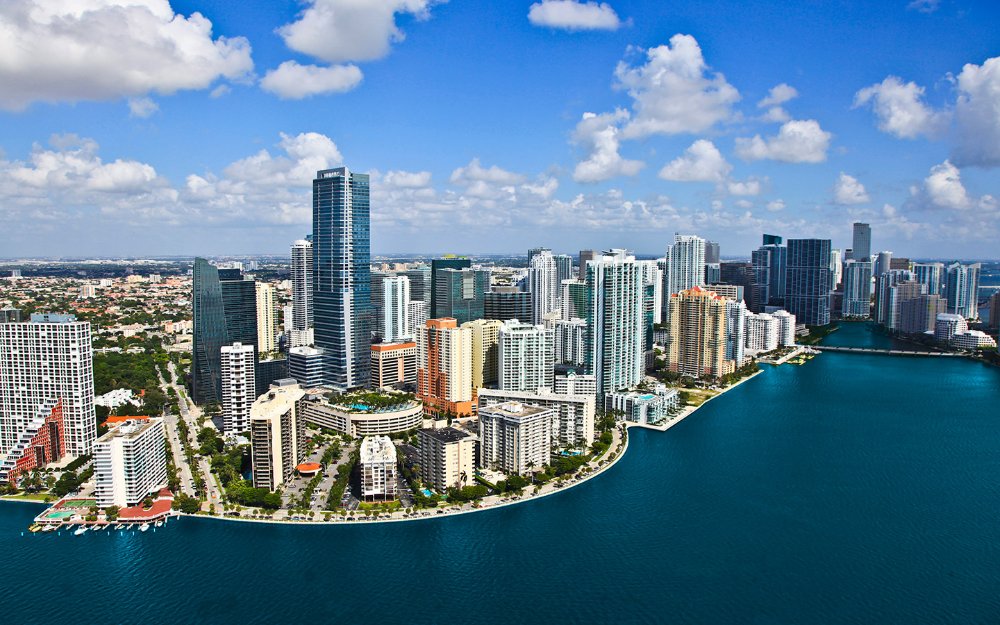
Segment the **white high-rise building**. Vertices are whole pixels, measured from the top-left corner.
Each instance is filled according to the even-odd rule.
[[[294,476],[295,467],[305,454],[305,425],[298,412],[298,401],[304,397],[305,391],[294,380],[286,379],[276,382],[252,404],[249,421],[253,484],[255,488],[266,488],[272,492]]]
[[[251,407],[256,398],[255,385],[255,369],[254,346],[237,343],[221,347],[221,376],[222,398],[223,432],[227,434],[245,432],[249,429]]]
[[[744,302],[726,298],[726,337],[725,359],[734,361],[738,367],[743,363],[746,338],[746,321],[749,313]]]
[[[981,264],[977,263],[968,265],[955,263],[947,267],[947,275],[945,288],[949,312],[960,315],[966,319],[978,319],[978,298]]]
[[[12,449],[22,432],[46,401],[62,399],[66,453],[75,456],[90,453],[96,437],[97,429],[94,404],[93,360],[90,322],[78,322],[73,315],[33,314],[29,322],[0,323],[0,460]]]
[[[653,286],[653,292],[652,309],[654,323],[662,319],[664,298],[663,291],[663,270],[660,266],[660,260],[645,260],[643,261],[637,261],[642,274],[642,280],[644,284]]]
[[[842,268],[843,270],[841,250],[837,249],[833,249],[831,252],[831,259],[830,268],[833,276],[831,290],[835,289],[837,285],[841,284],[842,278]]]
[[[927,293],[930,295],[939,295],[943,293],[943,288],[945,281],[945,271],[944,264],[939,262],[932,262],[928,263],[914,263],[913,270],[916,281],[927,286]]]
[[[633,387],[643,380],[645,368],[644,333],[645,329],[645,316],[642,274],[634,257],[619,249],[590,260],[587,264],[585,277],[586,289],[585,302],[587,302],[586,319],[588,329],[586,373],[596,375],[598,401],[602,401],[605,393]]]
[[[778,310],[771,315],[780,321],[779,336],[779,345],[783,347],[795,346],[796,316],[787,311],[783,310]]]
[[[480,465],[509,474],[523,474],[540,468],[550,463],[553,425],[558,417],[558,409],[528,405],[517,402],[506,402],[479,409],[480,433],[482,439]]]
[[[531,294],[532,310],[532,323],[540,325],[547,314],[559,310],[560,288],[559,272],[555,258],[549,250],[541,250],[534,254],[529,261],[528,274],[528,287]]]
[[[422,429],[418,431],[421,476],[424,483],[440,492],[444,492],[448,488],[459,488],[473,483],[475,472],[475,454],[476,440],[464,431],[449,427],[438,429]]]
[[[312,242],[305,240],[298,240],[293,243],[291,250],[291,274],[293,294],[292,300],[293,312],[293,323],[292,330],[305,331],[313,327],[313,255]]]
[[[848,260],[844,263],[843,286],[842,315],[847,318],[869,318],[871,311],[872,279],[872,264],[868,261]]]
[[[781,335],[781,320],[767,313],[754,314],[752,313],[747,316],[746,349],[757,352],[766,352],[779,348]]]
[[[262,282],[256,282],[256,301],[258,334],[257,339],[257,346],[260,353],[269,353],[277,351],[275,320],[275,306],[274,289],[272,285]]]
[[[408,305],[407,310],[407,323],[411,333],[415,336],[419,328],[424,326],[428,318],[428,302],[416,300],[411,300]]]
[[[398,482],[397,473],[397,452],[389,436],[366,436],[362,442],[360,449],[360,458],[362,481],[362,496],[365,501],[390,501],[396,499]]]
[[[499,366],[499,389],[535,392],[542,388],[552,388],[554,375],[554,331],[539,325],[534,325],[515,320],[507,320],[499,330],[498,354]]]
[[[154,494],[167,485],[167,471],[165,437],[162,418],[151,418],[145,421],[130,420],[117,426],[97,440],[93,446],[96,506],[100,508],[106,508],[112,506],[125,507],[138,505],[147,495]]]
[[[587,325],[584,319],[575,318],[570,320],[558,320],[553,323],[555,362],[559,364],[582,366],[586,364],[586,339]]]
[[[695,287],[705,286],[705,240],[697,236],[675,234],[674,243],[667,248],[665,258],[666,262],[665,285],[662,296],[665,301],[669,301],[669,296]]]
[[[381,304],[377,309],[376,332],[382,338],[383,342],[392,342],[414,338],[409,321],[410,293],[410,283],[407,276],[384,276],[380,281],[381,290],[380,297],[376,298]]]
[[[564,395],[595,395],[597,391],[596,382],[596,377],[593,375],[584,375],[571,372],[565,375],[556,376],[554,380],[554,393]]]

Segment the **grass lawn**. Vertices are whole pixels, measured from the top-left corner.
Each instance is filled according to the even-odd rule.
[[[40,502],[46,502],[46,497],[50,498],[50,502],[55,500],[55,496],[42,493],[35,493],[31,494],[23,493],[25,494],[9,495],[0,497],[0,499],[18,500]]]
[[[687,393],[687,404],[693,406],[699,406],[709,399],[719,394],[720,391],[705,389],[691,388],[693,389],[683,389],[683,391]]]
[[[378,510],[381,512],[385,512],[386,510],[384,506],[388,505],[390,511],[398,510],[401,506],[401,504],[397,499],[396,501],[384,503],[369,503],[363,502],[359,503],[359,510]]]

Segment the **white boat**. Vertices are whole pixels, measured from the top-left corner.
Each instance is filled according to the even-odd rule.
[[[104,526],[102,525],[97,525],[93,527],[93,531],[100,531],[104,529]]]
[[[155,527],[162,527],[163,523],[163,521],[161,520],[156,522],[155,523]]]
[[[151,526],[147,523],[143,523],[139,528],[141,532],[147,532],[150,527]]]
[[[124,528],[124,525],[120,523],[118,525],[117,523],[114,529],[116,530],[120,530]]]
[[[78,536],[83,534],[87,532],[88,530],[87,526],[82,526],[75,530],[73,534]]]
[[[43,527],[42,532],[51,532],[56,530],[58,526],[54,525],[47,525]]]

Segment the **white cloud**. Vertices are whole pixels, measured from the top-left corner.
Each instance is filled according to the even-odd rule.
[[[473,158],[468,165],[457,168],[451,174],[450,181],[455,184],[462,184],[466,185],[478,182],[484,182],[502,185],[512,185],[520,183],[524,179],[522,175],[505,170],[495,165],[485,168],[481,164],[479,158]]]
[[[749,209],[753,207],[753,202],[745,199],[740,199],[735,201],[736,206],[745,209]]]
[[[283,26],[277,31],[290,49],[301,52],[330,63],[339,63],[347,61],[365,61],[383,58],[389,53],[392,43],[403,41],[405,36],[395,23],[396,13],[409,14],[421,19],[429,18],[429,10],[436,0],[306,0],[307,6],[295,22]]]
[[[856,93],[854,103],[855,108],[871,104],[877,118],[879,129],[900,138],[912,139],[922,135],[931,138],[938,136],[947,128],[949,116],[946,112],[935,111],[922,101],[925,90],[914,82],[904,83],[897,76],[889,76],[883,81],[860,90]]]
[[[841,171],[833,188],[833,200],[835,204],[844,205],[864,204],[870,201],[870,197],[867,192],[863,184],[855,178]]]
[[[570,30],[617,30],[621,25],[618,15],[608,3],[590,1],[580,2],[573,0],[544,0],[531,5],[528,16],[530,23],[536,26],[540,26]]]
[[[958,129],[958,141],[953,152],[954,161],[961,166],[971,165],[986,167],[994,167],[1000,165],[1000,57],[994,57],[985,61],[982,66],[966,64],[957,79],[959,93],[956,105],[956,113]]]
[[[11,180],[32,190],[61,192],[66,191],[80,191],[83,196],[90,192],[113,193],[130,193],[141,192],[153,186],[161,186],[164,182],[150,165],[136,161],[119,159],[105,164],[98,155],[98,144],[90,139],[82,139],[74,135],[54,135],[49,143],[56,149],[46,149],[35,143],[28,163],[14,163],[4,162],[1,170]]]
[[[788,101],[795,98],[799,95],[797,90],[793,87],[785,83],[781,83],[772,88],[769,92],[768,95],[757,103],[757,108],[767,108],[781,105]]]
[[[737,138],[735,142],[737,155],[748,161],[767,159],[793,163],[818,163],[826,160],[826,155],[832,135],[828,132],[822,130],[818,122],[814,120],[793,120],[782,125],[777,135],[763,140],[759,134],[751,138]]]
[[[907,9],[916,11],[927,14],[935,12],[939,8],[940,0],[913,0],[907,5]]]
[[[781,199],[776,199],[771,201],[766,204],[766,209],[770,212],[778,212],[784,210],[786,207],[786,203]]]
[[[221,84],[216,87],[210,92],[210,98],[216,99],[221,97],[231,92],[231,87],[226,84]]]
[[[301,99],[319,94],[340,93],[350,91],[359,85],[363,77],[361,70],[356,65],[338,65],[327,67],[312,65],[301,65],[295,61],[285,61],[276,69],[268,71],[261,81],[261,88],[277,95],[282,99]]]
[[[148,118],[160,109],[157,104],[151,98],[145,97],[131,98],[127,102],[130,110],[130,116],[140,118]]]
[[[984,195],[978,198],[969,195],[961,179],[960,169],[947,160],[942,163],[931,168],[928,176],[920,187],[911,187],[912,200],[917,208],[945,209],[955,211],[968,211],[973,208],[981,211],[994,212],[997,207],[997,201],[992,195]]]
[[[428,186],[431,180],[431,172],[425,171],[417,172],[395,171],[388,171],[382,180],[387,185],[397,188],[420,188]]]
[[[659,173],[659,177],[665,180],[682,181],[721,182],[725,180],[732,168],[712,142],[703,139],[696,141],[686,149],[683,155],[675,159],[663,167]]]
[[[588,156],[576,165],[573,174],[574,180],[587,183],[604,181],[619,176],[634,176],[645,166],[641,161],[625,159],[619,154],[620,142],[620,124],[629,118],[628,112],[620,109],[612,113],[597,114],[591,113],[584,113],[573,134],[573,141],[585,149]]]
[[[654,134],[700,133],[731,117],[731,108],[740,98],[739,92],[729,84],[721,73],[711,73],[705,63],[699,43],[690,35],[675,34],[668,45],[657,46],[646,51],[646,64],[636,67],[620,62],[614,71],[619,86],[627,90],[633,101],[634,116],[623,129],[623,136],[628,139],[645,137]]]
[[[762,185],[761,181],[755,178],[750,178],[745,181],[737,181],[735,180],[727,182],[727,190],[731,195],[742,196],[755,196],[760,194],[762,190]]]
[[[180,90],[204,89],[220,78],[241,79],[253,69],[250,44],[242,37],[212,39],[212,23],[197,12],[187,17],[173,13],[168,0],[75,0],[69,2],[18,0],[4,0],[0,6],[0,109],[21,110],[36,101],[54,102],[88,100],[106,100],[152,93],[171,94]]]

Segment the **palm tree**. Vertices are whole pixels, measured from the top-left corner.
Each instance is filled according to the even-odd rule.
[[[460,475],[460,480],[463,485],[465,485],[466,484],[468,480],[468,476],[466,471],[462,471]]]

